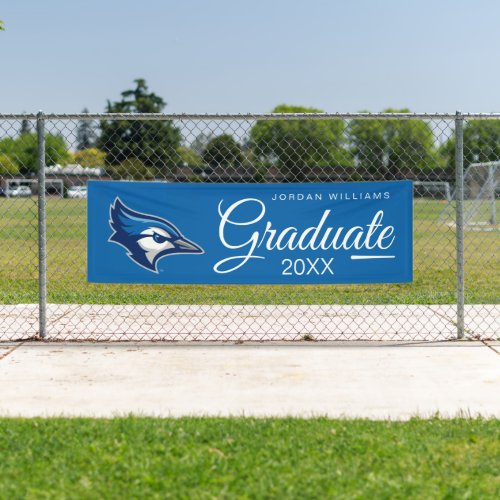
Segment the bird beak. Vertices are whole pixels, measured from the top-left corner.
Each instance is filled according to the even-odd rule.
[[[197,246],[186,240],[182,239],[178,239],[173,242],[181,248],[190,251],[201,251],[201,249]]]

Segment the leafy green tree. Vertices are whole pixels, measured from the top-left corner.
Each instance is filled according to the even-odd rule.
[[[0,153],[0,175],[15,175],[19,173],[19,166],[11,157],[4,153]]]
[[[27,175],[38,171],[38,139],[36,134],[32,133],[27,133],[15,138],[5,138],[0,141],[0,152],[9,156],[19,167],[19,173],[22,175]],[[45,139],[46,149],[46,165],[52,165],[57,164],[66,165],[71,159],[71,155],[67,148],[64,138],[58,135],[47,134]]]
[[[262,163],[269,166],[275,165],[291,180],[304,180],[306,176],[305,168],[347,166],[351,164],[350,154],[345,148],[344,130],[345,126],[343,121],[338,119],[322,120],[289,120],[278,119],[267,121],[257,121],[250,131],[250,140],[255,157]],[[273,109],[273,113],[318,113],[323,112],[318,109],[286,105],[280,105]]]
[[[101,122],[101,134],[97,142],[97,147],[106,153],[106,164],[111,165],[121,164],[129,159],[136,159],[154,172],[156,176],[166,176],[169,172],[174,171],[178,160],[177,150],[181,142],[181,132],[169,121],[151,121],[109,120]],[[137,79],[135,89],[122,92],[122,100],[115,102],[108,101],[107,108],[107,113],[160,113],[164,108],[166,104],[162,98],[149,91],[144,79]]]
[[[209,142],[214,138],[214,134],[201,132],[196,137],[191,144],[190,148],[194,151],[201,156],[206,148]]]
[[[231,135],[223,134],[212,139],[207,145],[203,154],[203,161],[212,169],[219,167],[223,168],[232,167],[237,167],[241,165],[243,161],[243,155],[241,147]]]
[[[109,175],[116,179],[137,180],[153,180],[155,177],[155,172],[153,168],[146,165],[138,159],[133,158],[129,158],[118,164],[109,165],[106,170]]]
[[[97,137],[96,126],[93,120],[80,120],[77,127],[76,148],[79,151],[92,148],[95,146]],[[89,113],[88,109],[84,107],[82,113],[87,114]]]
[[[100,167],[104,166],[106,154],[96,148],[90,148],[84,149],[75,152],[73,158],[75,162],[85,167]]]
[[[440,166],[440,163],[431,126],[427,123],[420,120],[400,120],[389,122],[389,142],[388,163],[387,167],[390,174],[394,175],[407,169],[418,170],[425,172]]]
[[[4,22],[0,20],[0,31],[3,31],[5,29],[4,24]]]
[[[385,178],[396,178],[400,173],[408,170],[427,171],[440,165],[439,158],[435,144],[431,126],[422,120],[410,119],[380,120],[375,118],[366,120],[360,119],[352,121],[349,130],[351,149],[357,165],[376,175]],[[386,109],[384,113],[408,113],[409,109]]]
[[[31,129],[31,125],[28,119],[27,120],[26,118],[21,121],[20,134],[21,135],[30,133]]]
[[[487,162],[500,160],[500,120],[471,120],[464,124],[463,140],[464,142],[464,170],[472,163]],[[440,151],[443,157],[446,167],[452,171],[455,167],[455,135],[453,134],[443,145]]]
[[[203,165],[203,161],[201,157],[190,147],[184,146],[180,146],[177,150],[178,160],[179,158],[179,163],[183,165],[187,165],[193,167],[199,167]]]
[[[351,144],[351,150],[358,165],[362,166],[372,173],[376,173],[382,168],[386,166],[386,156],[388,149],[388,141],[386,131],[386,122],[375,119],[369,119],[367,120],[353,120],[350,125],[349,132],[349,136]]]

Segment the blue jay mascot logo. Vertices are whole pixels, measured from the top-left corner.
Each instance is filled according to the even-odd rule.
[[[170,222],[159,217],[134,211],[128,207],[117,197],[110,207],[110,218],[109,223],[114,232],[108,241],[119,244],[127,250],[128,257],[140,266],[154,273],[158,273],[157,264],[160,259],[169,255],[186,253],[197,254],[204,253],[203,249],[183,236],[179,230]]]

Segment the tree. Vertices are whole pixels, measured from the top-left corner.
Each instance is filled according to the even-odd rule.
[[[177,150],[181,142],[181,132],[170,121],[106,120],[101,122],[101,134],[97,142],[97,147],[106,153],[106,164],[111,165],[121,164],[128,159],[136,159],[154,172],[155,176],[166,176],[169,172],[174,171],[178,160]],[[160,113],[164,108],[166,104],[162,98],[149,91],[144,79],[137,79],[135,89],[122,92],[122,100],[113,103],[108,100],[107,113]]]
[[[465,123],[464,127],[463,138],[464,146],[463,150],[464,154],[464,166],[465,170],[472,163],[495,161],[500,161],[500,120],[472,120]],[[440,150],[446,167],[453,170],[455,165],[455,135],[453,134],[443,145]]]
[[[320,120],[278,120],[258,121],[250,130],[250,140],[256,158],[268,165],[275,165],[291,180],[305,180],[307,176],[305,170],[315,167],[333,167],[350,165],[351,161],[349,153],[344,147],[344,122],[338,119]],[[274,109],[272,113],[319,113],[323,111],[317,109],[297,106],[279,105]]]
[[[431,126],[422,120],[410,119],[380,120],[375,118],[366,120],[353,120],[350,127],[349,134],[351,149],[357,165],[382,178],[396,178],[402,171],[413,170],[425,172],[440,165]],[[386,109],[384,113],[408,113],[409,109]]]
[[[179,164],[186,165],[192,167],[199,167],[203,165],[203,161],[201,157],[191,148],[185,146],[181,146],[177,149],[177,153],[179,160]]]
[[[19,131],[20,135],[21,135],[30,133],[31,129],[31,125],[28,119],[24,118],[21,122],[20,133]]]
[[[191,144],[191,149],[201,156],[206,148],[209,142],[214,138],[214,134],[210,132],[208,133],[200,132],[202,133],[198,134]]]
[[[79,120],[77,128],[77,135],[76,139],[77,143],[76,147],[77,151],[93,148],[95,145],[97,137],[96,128],[94,121],[90,120]],[[89,113],[88,109],[84,107],[82,113],[87,114]]]
[[[0,153],[0,175],[15,175],[19,173],[19,166],[11,157],[4,153]]]
[[[27,133],[15,138],[5,138],[0,141],[0,152],[9,156],[19,167],[19,172],[22,176],[38,172],[38,139],[36,134],[32,133]],[[58,135],[47,134],[45,139],[46,151],[46,165],[60,164],[64,165],[71,159],[71,155],[63,138]]]
[[[145,165],[144,163],[137,159],[130,158],[125,160],[121,163],[112,165],[107,168],[107,172],[115,179],[138,180],[153,180],[155,176],[154,169]]]
[[[104,166],[106,154],[96,148],[89,148],[80,150],[74,153],[73,158],[75,162],[85,167],[100,167]]]
[[[388,147],[388,143],[386,133],[386,123],[380,120],[374,119],[366,120],[352,120],[349,130],[349,135],[351,143],[351,150],[355,159],[357,164],[364,167],[368,172],[376,173],[386,166],[386,158]]]
[[[223,134],[214,138],[208,143],[202,156],[203,160],[209,167],[213,169],[218,167],[223,168],[240,166],[243,161],[243,155],[241,147],[231,135]]]
[[[1,31],[5,30],[4,23],[4,22],[0,20],[0,31]]]

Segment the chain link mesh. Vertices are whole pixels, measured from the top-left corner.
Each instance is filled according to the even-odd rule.
[[[46,115],[47,296],[47,339],[58,340],[279,341],[288,340],[442,340],[456,338],[456,259],[454,131],[454,115],[307,115],[237,115],[215,116]],[[383,285],[147,285],[93,284],[86,282],[86,184],[88,180],[113,180],[222,183],[348,182],[408,179],[414,180],[414,283]],[[0,329],[0,342],[32,337],[38,333],[37,193],[35,116],[0,117]],[[480,222],[472,216],[466,226],[465,249],[466,296],[466,333],[469,338],[497,338],[500,330],[499,293],[499,225],[491,214],[497,211],[500,186],[485,173],[474,176],[465,205],[478,204],[478,193],[486,193],[490,218]],[[464,129],[464,169],[473,164],[500,161],[500,120],[466,119]]]

